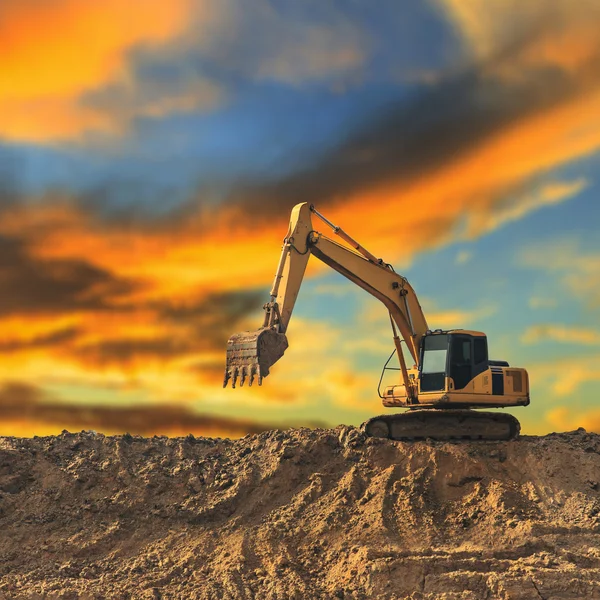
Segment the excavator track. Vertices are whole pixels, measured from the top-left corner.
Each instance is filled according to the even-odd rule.
[[[361,428],[370,436],[402,441],[432,439],[441,441],[460,440],[471,440],[498,441],[515,439],[519,436],[520,425],[517,419],[508,413],[482,412],[473,410],[439,409],[409,410],[402,414],[382,415],[371,419],[362,424]]]

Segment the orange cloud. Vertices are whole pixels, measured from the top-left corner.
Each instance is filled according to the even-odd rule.
[[[528,194],[507,199],[503,191],[517,188],[527,182],[573,160],[592,154],[600,149],[600,90],[572,100],[557,107],[526,116],[487,139],[465,154],[449,161],[434,172],[402,184],[386,184],[349,197],[344,205],[328,210],[328,216],[358,237],[376,254],[383,254],[377,247],[397,248],[395,255],[409,255],[424,248],[442,244],[458,237],[469,239],[483,235],[509,218],[520,218],[543,205],[564,201],[583,188],[583,181],[543,189],[535,200]],[[386,218],[371,218],[366,225],[365,208],[376,206],[376,213]],[[397,241],[399,229],[411,233],[402,237],[401,250]],[[462,221],[466,221],[466,228],[462,233],[455,228]],[[392,220],[389,215],[399,215]]]
[[[265,285],[273,275],[287,215],[280,215],[276,224],[251,227],[249,221],[235,210],[225,210],[221,213],[199,213],[179,222],[133,229],[118,223],[108,226],[96,220],[92,214],[77,207],[71,203],[57,201],[28,208],[18,206],[4,211],[4,218],[0,224],[0,233],[10,237],[18,230],[26,241],[33,254],[43,260],[88,258],[98,267],[104,268],[121,276],[140,282],[139,289],[132,289],[122,301],[158,299],[166,297],[185,303],[198,292],[205,294],[211,291],[240,289]]]
[[[250,10],[239,0],[218,3],[201,0],[142,0],[90,2],[79,0],[4,0],[0,6],[0,138],[36,142],[58,142],[81,137],[87,133],[122,133],[133,118],[140,117],[156,118],[173,113],[184,113],[212,108],[224,99],[225,91],[218,81],[185,64],[191,55],[214,63],[217,73],[223,61],[226,69],[239,69],[249,78],[279,80],[293,85],[308,80],[324,80],[338,72],[344,74],[360,67],[365,59],[360,28],[336,10],[324,22],[335,21],[335,26],[292,19],[269,2],[255,1]],[[138,51],[174,68],[180,75],[164,83],[157,77],[140,80],[135,71],[137,58],[132,51]],[[237,45],[234,52],[227,50],[233,38]],[[257,34],[262,38],[262,46],[255,43]]]
[[[57,435],[65,428],[77,431],[83,429],[100,431],[106,434],[117,434],[126,432],[136,435],[150,435],[157,434],[173,436],[185,436],[189,434],[216,437],[240,437],[249,433],[257,433],[277,427],[276,423],[267,423],[198,413],[183,406],[174,406],[170,404],[159,404],[140,406],[115,406],[94,404],[76,405],[58,401],[34,386],[13,381],[0,387],[0,410],[2,414],[2,421],[0,425],[0,435]]]
[[[600,14],[600,9],[595,2],[582,2],[574,5],[571,0],[529,0],[525,3],[518,0],[436,0],[463,40],[466,50],[479,58],[487,58],[517,43],[523,47],[525,61],[535,64],[542,62],[563,66],[578,65],[590,58],[590,41],[596,39],[595,31]],[[563,51],[566,42],[572,48],[569,53]],[[575,28],[578,35],[572,35]]]
[[[35,0],[6,0],[0,4],[0,111],[1,116],[0,135],[6,138],[41,141],[73,136],[87,129],[106,129],[112,126],[107,116],[82,106],[78,101],[81,94],[116,79],[127,79],[128,75],[125,63],[127,51],[139,44],[154,44],[164,42],[183,30],[189,18],[190,0],[174,0],[170,2],[147,0],[84,2],[77,0],[57,0],[50,2]]]
[[[600,381],[600,354],[594,353],[587,354],[574,357],[567,357],[557,360],[530,364],[527,368],[531,381],[538,385],[545,385],[557,397],[568,397],[578,391],[583,384]]]
[[[558,324],[545,324],[529,327],[521,338],[524,343],[531,344],[537,343],[549,340],[580,345],[600,345],[600,331],[592,328],[575,327],[571,327]]]
[[[600,409],[593,409],[576,412],[571,408],[561,406],[548,411],[546,418],[549,423],[559,431],[574,430],[581,427],[591,432],[600,433]]]

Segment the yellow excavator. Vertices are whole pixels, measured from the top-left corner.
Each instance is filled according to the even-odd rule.
[[[406,278],[396,273],[392,266],[377,258],[341,229],[329,221],[311,205],[302,202],[293,208],[288,232],[285,238],[269,301],[264,306],[265,314],[263,326],[255,331],[235,334],[228,340],[224,388],[230,380],[233,386],[257,379],[259,386],[288,346],[286,333],[309,257],[313,255],[382,302],[389,312],[401,380],[399,384],[385,387],[381,398],[385,407],[406,407],[408,411],[374,417],[362,425],[364,431],[371,436],[397,440],[434,439],[508,440],[518,437],[520,429],[518,420],[508,413],[475,411],[474,408],[499,408],[529,405],[529,377],[525,369],[510,367],[508,362],[489,360],[486,334],[476,331],[457,329],[452,330],[430,329],[416,295]],[[328,225],[345,244],[338,243],[313,230],[311,213]],[[414,364],[411,369],[407,367],[402,341]]]

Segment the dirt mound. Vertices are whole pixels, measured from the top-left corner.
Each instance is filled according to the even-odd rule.
[[[105,437],[91,432],[32,439],[0,438],[0,598],[262,598],[266,599],[357,598],[469,599],[474,598],[600,598],[600,436],[580,431],[497,443],[401,443],[367,438],[356,428],[340,427],[330,430],[272,431],[235,441],[204,438]]]

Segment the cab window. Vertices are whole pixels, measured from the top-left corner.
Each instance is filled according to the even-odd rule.
[[[423,392],[445,390],[447,357],[448,353],[448,336],[444,334],[437,335],[428,335],[423,338],[423,346],[422,365],[420,379],[420,391]]]
[[[446,335],[437,335],[424,337],[424,345],[422,373],[445,373],[448,347],[448,339]]]
[[[483,337],[474,337],[474,364],[478,365],[488,360],[487,342],[486,338],[482,336]]]

